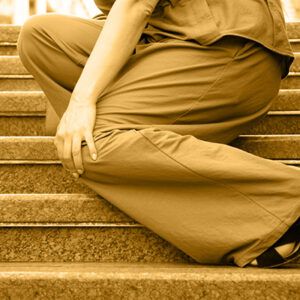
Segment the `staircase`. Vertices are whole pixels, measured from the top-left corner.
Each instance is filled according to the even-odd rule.
[[[16,26],[0,25],[0,206],[0,299],[159,299],[287,299],[291,300],[300,298],[300,262],[286,268],[273,270],[222,266],[199,266],[189,257],[153,233],[134,221],[86,187],[77,183],[73,177],[62,168],[53,143],[54,137],[45,136],[46,98],[35,81],[22,65],[16,52],[16,42],[20,28]],[[247,132],[232,143],[234,146],[263,157],[281,161],[286,164],[300,166],[300,22],[288,23],[288,31],[296,57],[289,76],[282,82],[282,89],[278,98],[268,115]]]

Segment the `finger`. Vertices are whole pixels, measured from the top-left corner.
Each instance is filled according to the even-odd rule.
[[[64,141],[63,154],[63,164],[67,170],[68,170],[76,177],[75,173],[76,174],[78,175],[78,174],[74,166],[72,156],[72,138],[67,137]]]
[[[97,158],[97,151],[95,145],[93,136],[91,132],[87,132],[85,133],[85,137],[87,144],[87,145],[89,149],[90,155],[93,160],[96,160]]]
[[[76,135],[73,137],[72,148],[72,152],[73,160],[75,168],[79,174],[83,174],[84,169],[83,166],[82,160],[81,145],[82,138],[78,135]]]

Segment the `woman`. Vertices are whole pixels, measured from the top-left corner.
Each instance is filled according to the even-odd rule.
[[[252,265],[270,267],[284,264],[299,256],[299,228],[300,204],[300,169],[255,156],[227,145],[255,121],[266,114],[278,93],[281,79],[287,75],[293,56],[286,34],[279,0],[222,0],[172,0],[168,1],[148,0],[97,0],[97,4],[107,17],[91,20],[54,14],[49,14],[32,17],[23,25],[18,44],[21,60],[43,89],[60,121],[56,134],[55,144],[64,167],[77,178],[136,220],[149,228],[188,254],[201,264],[235,264],[241,267]]]

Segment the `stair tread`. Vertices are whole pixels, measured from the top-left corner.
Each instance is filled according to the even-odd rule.
[[[295,300],[299,298],[300,268],[291,268],[274,270],[217,266],[208,266],[192,264],[177,264],[173,263],[163,264],[151,264],[87,263],[65,264],[51,263],[15,263],[11,264],[0,264],[0,297],[6,299],[121,299],[218,299],[222,300],[233,299],[270,299],[270,298]]]
[[[39,161],[52,161],[56,164],[58,160],[56,149],[54,142],[54,137],[47,136],[43,137],[39,136],[35,137],[14,136],[2,136],[0,139],[0,160],[8,161],[17,161],[19,160],[24,161],[29,160],[38,162]],[[300,146],[300,134],[280,134],[278,135],[241,135],[230,144],[232,145],[258,155],[273,159],[300,159],[300,154],[298,150]]]
[[[122,227],[126,226],[130,227],[137,226],[136,222],[98,195],[90,194],[0,194],[0,227],[16,227],[20,226],[35,227],[85,227]]]
[[[23,65],[19,57],[20,56],[0,56],[0,74],[15,75],[29,74],[27,70]],[[300,53],[295,51],[294,56],[295,54],[295,59],[290,69],[291,72],[299,72],[300,70]]]

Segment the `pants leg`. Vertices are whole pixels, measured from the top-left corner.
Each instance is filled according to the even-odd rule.
[[[98,152],[98,161],[91,161],[86,146],[82,147],[85,174],[79,179],[126,213],[200,262],[213,264],[230,263],[244,266],[278,240],[300,214],[300,169],[255,156],[225,144],[231,141],[246,127],[266,113],[278,91],[280,82],[280,65],[275,56],[251,42],[231,39],[220,42],[210,47],[203,47],[191,42],[169,40],[151,45],[139,44],[137,50],[97,104],[97,119],[94,133]],[[33,18],[23,27],[19,42],[20,55],[24,64],[35,77],[49,98],[57,113],[61,116],[66,108],[73,88],[97,37],[101,31],[103,23],[58,15],[46,15]]]

